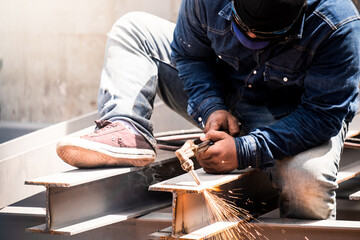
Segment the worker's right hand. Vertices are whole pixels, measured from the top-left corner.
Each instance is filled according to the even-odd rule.
[[[231,136],[236,137],[238,136],[240,131],[239,126],[238,120],[230,113],[228,111],[222,110],[217,110],[210,114],[208,118],[205,126],[204,131],[206,133],[212,130],[217,131],[223,131],[229,133]]]
[[[222,131],[209,131],[208,133],[200,137],[201,141],[211,140],[213,143],[213,145],[203,152],[199,152],[196,156],[197,160],[203,168],[205,172],[210,173],[227,173],[237,169],[239,165],[237,156],[236,145],[233,137],[226,133]]]

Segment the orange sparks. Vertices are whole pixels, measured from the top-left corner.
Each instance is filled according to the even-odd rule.
[[[205,190],[204,194],[208,209],[212,219],[213,219],[213,223],[217,222],[221,222],[234,223],[231,227],[225,228],[227,229],[213,238],[215,239],[223,240],[238,239],[246,239],[250,240],[259,239],[269,239],[260,233],[261,229],[253,229],[256,228],[248,223],[249,220],[254,219],[247,210],[241,208],[236,206],[234,202],[218,196],[220,191],[217,187],[216,192],[212,192],[211,190]],[[230,198],[240,199],[238,197],[234,197],[227,196]],[[229,190],[228,193],[233,193],[233,191]]]

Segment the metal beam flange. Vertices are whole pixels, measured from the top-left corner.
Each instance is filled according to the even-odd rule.
[[[26,184],[37,185],[42,185],[46,187],[47,198],[46,215],[47,222],[42,225],[27,229],[27,231],[41,233],[72,235],[122,221],[142,215],[171,205],[171,196],[166,193],[149,192],[148,187],[152,184],[178,175],[183,172],[173,152],[159,151],[157,160],[153,163],[145,167],[139,168],[83,169],[79,169],[26,181]]]
[[[234,203],[240,208],[248,209],[251,216],[255,216],[273,209],[276,207],[278,193],[272,186],[271,182],[263,172],[251,169],[236,172],[224,175],[213,175],[205,173],[202,168],[196,171],[201,181],[200,186],[195,183],[189,174],[185,174],[175,178],[150,186],[149,190],[155,191],[172,192],[173,196],[172,209],[172,226],[149,236],[149,239],[155,240],[166,239],[172,240],[177,239],[195,239],[199,240],[206,239],[216,236],[232,228],[237,226],[240,222],[220,222],[214,219],[214,215],[208,207],[207,198],[204,192],[213,189],[220,189],[225,193],[235,189],[241,190],[241,197]],[[225,200],[228,196],[223,196]]]

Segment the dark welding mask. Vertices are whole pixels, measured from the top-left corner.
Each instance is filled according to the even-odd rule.
[[[232,12],[233,20],[232,27],[236,36],[245,47],[255,50],[263,48],[270,44],[270,42],[285,36],[295,24],[304,11],[307,1],[305,0],[232,0]],[[249,37],[248,33],[251,33],[251,35],[256,37]]]

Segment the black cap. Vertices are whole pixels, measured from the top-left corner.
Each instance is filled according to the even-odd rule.
[[[237,13],[240,17],[243,22],[251,29],[258,31],[262,31],[266,32],[282,30],[283,29],[290,26],[299,16],[303,8],[306,4],[306,0],[234,0],[234,6]]]

